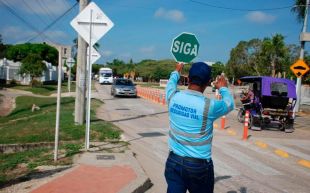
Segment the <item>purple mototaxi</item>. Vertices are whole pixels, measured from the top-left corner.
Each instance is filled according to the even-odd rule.
[[[269,125],[273,125],[276,121],[278,128],[287,132],[293,132],[294,119],[294,115],[293,110],[297,99],[295,82],[294,81],[282,78],[276,78],[264,76],[248,76],[240,78],[242,83],[246,83],[250,84],[251,90],[254,94],[255,99],[250,106],[247,104],[248,109],[242,108],[239,111],[238,116],[238,120],[242,120],[243,112],[241,111],[250,110],[251,126],[257,130],[267,129]]]
[[[258,81],[261,82],[261,95],[266,96],[272,96],[271,89],[272,82],[273,83],[282,83],[287,85],[287,96],[284,97],[296,99],[297,97],[296,92],[296,88],[295,83],[294,81],[282,78],[276,78],[265,76],[246,76],[239,79],[243,82],[246,82],[253,83]]]

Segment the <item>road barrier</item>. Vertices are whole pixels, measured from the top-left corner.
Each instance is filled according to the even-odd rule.
[[[248,138],[248,133],[249,121],[249,117],[250,113],[247,109],[246,111],[245,114],[244,126],[243,135],[243,140],[247,140]]]
[[[163,105],[166,105],[165,94],[163,90],[151,88],[137,86],[137,96]]]
[[[221,121],[221,129],[224,130],[225,128],[225,122],[226,116],[222,116]]]

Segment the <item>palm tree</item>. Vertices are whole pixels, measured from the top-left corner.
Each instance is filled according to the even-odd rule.
[[[277,72],[275,71],[281,71],[282,67],[283,66],[288,55],[288,49],[285,45],[284,40],[284,36],[280,34],[276,34],[270,38],[265,38],[262,45],[262,55],[264,55],[265,56],[267,61],[270,61],[271,65],[271,76],[274,78]]]
[[[307,0],[295,0],[295,6],[290,10],[295,13],[297,17],[297,19],[299,22],[303,22],[303,21],[305,17],[306,1]]]

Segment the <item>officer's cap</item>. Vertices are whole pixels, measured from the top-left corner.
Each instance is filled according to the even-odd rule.
[[[189,71],[189,79],[190,83],[191,83],[202,86],[207,84],[210,81],[211,77],[211,67],[205,63],[203,62],[196,62],[195,64],[194,62]]]

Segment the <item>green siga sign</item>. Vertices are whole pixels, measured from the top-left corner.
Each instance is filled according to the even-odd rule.
[[[188,63],[190,62],[198,55],[199,45],[198,41],[195,35],[190,33],[183,32],[183,33],[178,36],[173,40],[171,48],[171,51],[177,62],[181,62]]]

